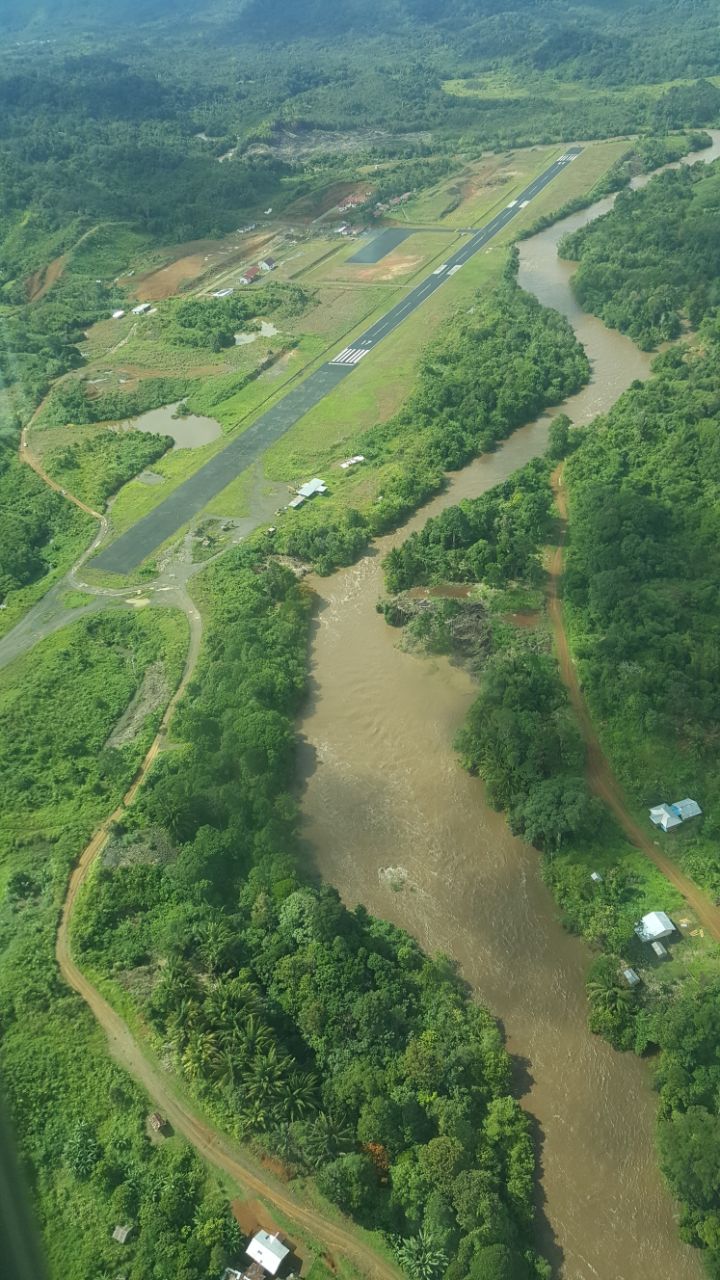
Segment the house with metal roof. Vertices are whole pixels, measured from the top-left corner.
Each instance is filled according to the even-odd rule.
[[[698,803],[690,798],[682,800],[669,805],[665,803],[651,808],[649,812],[651,822],[665,831],[675,828],[688,819],[701,815],[702,811]]]
[[[635,927],[635,933],[642,941],[651,942],[668,937],[675,932],[675,926],[664,911],[654,911],[645,915]]]
[[[277,1234],[271,1235],[263,1230],[259,1230],[249,1243],[245,1251],[250,1258],[257,1263],[271,1276],[275,1276],[283,1262],[290,1252],[289,1248],[284,1245]]]
[[[327,491],[327,485],[319,478],[315,477],[298,488],[297,492],[299,496],[308,499],[319,494],[325,494]]]

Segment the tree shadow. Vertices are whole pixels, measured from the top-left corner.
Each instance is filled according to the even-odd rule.
[[[545,1138],[544,1131],[537,1117],[528,1112],[531,1139],[535,1150],[537,1171],[534,1185],[533,1204],[535,1214],[534,1227],[534,1238],[535,1246],[542,1256],[550,1263],[552,1276],[561,1276],[565,1255],[547,1215],[547,1199],[543,1185],[544,1166],[543,1153]]]

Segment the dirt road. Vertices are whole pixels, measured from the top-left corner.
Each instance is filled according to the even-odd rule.
[[[292,1193],[268,1180],[243,1153],[242,1149],[201,1117],[175,1090],[171,1081],[135,1039],[127,1025],[82,972],[72,957],[70,938],[72,916],[80,891],[105,843],[111,826],[133,802],[165,741],[171,717],[191,678],[200,652],[202,625],[199,613],[188,596],[185,609],[190,625],[190,642],[182,679],[165,712],[159,729],[131,785],[120,804],[101,826],[84,850],[71,876],[56,941],[56,957],[61,973],[67,982],[83,999],[106,1034],[111,1055],[145,1090],[154,1104],[167,1118],[174,1130],[184,1136],[204,1159],[231,1177],[245,1189],[271,1203],[282,1213],[312,1234],[331,1254],[352,1259],[367,1276],[382,1280],[399,1280],[401,1273],[343,1225],[329,1220],[321,1213],[299,1203]]]
[[[553,474],[553,489],[562,524],[560,538],[549,565],[549,594],[548,607],[561,674],[578,720],[586,748],[588,778],[591,788],[610,809],[629,841],[648,857],[683,896],[703,927],[716,939],[720,941],[720,910],[655,844],[650,833],[644,831],[633,816],[621,787],[602,749],[581,690],[577,672],[573,662],[565,629],[560,594],[568,513],[566,489],[562,485],[562,465]]]
[[[19,459],[33,469],[36,473],[51,489],[60,494],[80,509],[101,523],[101,533],[107,529],[107,522],[104,515],[86,504],[69,491],[63,488],[45,471],[39,458],[30,447],[28,439],[28,432],[46,403],[45,399],[35,412],[30,422],[22,429],[19,451]]]

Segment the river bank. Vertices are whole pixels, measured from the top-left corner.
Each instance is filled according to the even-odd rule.
[[[509,1047],[519,1061],[519,1091],[537,1124],[542,1170],[541,1241],[558,1274],[573,1280],[630,1280],[646,1268],[667,1268],[681,1280],[701,1275],[700,1258],[678,1240],[674,1209],[657,1169],[653,1138],[655,1102],[647,1066],[633,1057],[617,1054],[587,1031],[584,977],[591,954],[584,944],[564,933],[554,904],[540,877],[539,854],[510,834],[503,817],[486,806],[481,784],[460,771],[451,744],[474,693],[468,675],[445,662],[411,657],[396,647],[397,636],[374,610],[382,588],[381,559],[388,549],[446,507],[489,489],[544,449],[549,422],[548,416],[516,432],[504,446],[453,476],[447,490],[354,567],[313,583],[319,601],[312,651],[313,694],[301,722],[304,832],[318,871],[351,903],[359,902],[414,933],[430,951],[444,950],[458,961],[466,978],[505,1026]],[[557,259],[557,244],[562,235],[608,210],[612,197],[553,226],[520,246],[519,284],[568,317],[593,364],[592,382],[562,407],[578,426],[607,410],[632,381],[649,376],[651,357],[577,307],[568,284],[574,267]],[[704,160],[720,155],[720,133],[716,133]]]

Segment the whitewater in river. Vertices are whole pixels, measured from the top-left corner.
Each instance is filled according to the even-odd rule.
[[[564,1280],[636,1280],[640,1274],[666,1273],[678,1280],[696,1280],[703,1272],[698,1255],[678,1239],[675,1208],[660,1178],[654,1146],[655,1101],[648,1065],[629,1054],[621,1055],[587,1031],[584,981],[591,951],[562,928],[557,908],[542,881],[538,852],[511,835],[503,817],[486,804],[482,784],[461,770],[451,745],[475,692],[467,674],[444,660],[413,657],[397,648],[398,635],[374,609],[383,588],[381,561],[388,549],[450,504],[486,491],[544,449],[551,414],[515,432],[496,453],[482,457],[451,478],[450,486],[399,531],[379,541],[357,565],[312,583],[319,601],[312,645],[312,694],[301,720],[304,833],[317,868],[350,905],[359,903],[412,932],[429,952],[443,951],[459,962],[463,976],[503,1024],[509,1049],[516,1059],[518,1093],[535,1123],[541,1166],[538,1242]],[[520,285],[568,316],[592,363],[592,382],[562,406],[578,426],[607,410],[634,379],[647,379],[652,357],[578,308],[568,284],[574,267],[556,257],[559,237],[611,208],[611,197],[520,244]],[[702,160],[720,155],[718,131]]]

